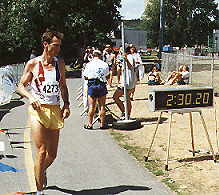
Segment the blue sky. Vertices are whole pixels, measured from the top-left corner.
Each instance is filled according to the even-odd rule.
[[[121,0],[122,8],[120,10],[121,15],[124,16],[124,19],[135,19],[140,18],[144,11],[144,0]],[[219,0],[217,0],[215,1],[219,3]]]
[[[144,0],[121,0],[122,8],[120,10],[121,15],[124,16],[124,19],[135,19],[140,18],[144,11]]]

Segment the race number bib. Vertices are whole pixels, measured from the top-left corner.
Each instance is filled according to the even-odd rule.
[[[44,95],[49,96],[51,96],[58,95],[60,90],[59,89],[59,83],[56,81],[52,82],[44,82],[42,87],[43,91],[42,89]]]

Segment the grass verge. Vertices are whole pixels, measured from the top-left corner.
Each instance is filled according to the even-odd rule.
[[[164,165],[160,159],[156,159],[148,160],[146,163],[144,160],[144,156],[147,151],[147,149],[137,146],[130,144],[129,140],[129,136],[116,130],[112,130],[110,133],[114,139],[115,139],[119,146],[120,146],[126,150],[127,150],[129,154],[130,154],[147,169],[153,174],[158,177],[159,177],[161,181],[165,184],[174,192],[175,192],[180,195],[185,194],[183,193],[182,193],[180,189],[180,185],[176,183],[173,179],[169,178],[169,176],[168,171],[164,171]]]

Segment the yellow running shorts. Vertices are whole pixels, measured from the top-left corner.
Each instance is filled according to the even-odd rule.
[[[29,109],[29,113],[32,121],[32,119],[34,119],[38,121],[46,128],[55,130],[60,129],[64,127],[64,120],[62,119],[61,110],[60,106],[58,105],[47,105],[43,104],[42,106],[41,104],[41,110],[39,111],[34,110],[32,106],[30,104]]]

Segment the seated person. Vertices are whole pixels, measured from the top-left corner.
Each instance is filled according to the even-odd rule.
[[[180,74],[183,70],[183,65],[179,66],[179,71],[178,72],[176,71],[171,72],[171,73],[167,78],[167,80],[165,84],[170,84],[170,85],[175,83],[178,78],[180,75]]]
[[[179,68],[179,72],[174,71],[169,75],[167,79],[167,83],[165,84],[169,84],[171,85],[177,83],[178,85],[182,85],[189,84],[189,75],[190,75],[189,71],[189,67],[185,65],[181,65]]]
[[[161,80],[159,71],[157,66],[153,66],[151,72],[149,72],[148,77],[148,85],[160,85],[161,84]]]
[[[189,71],[189,67],[185,65],[184,64],[183,69],[179,77],[178,78],[177,83],[178,85],[182,85],[189,84],[189,78],[190,74]]]

